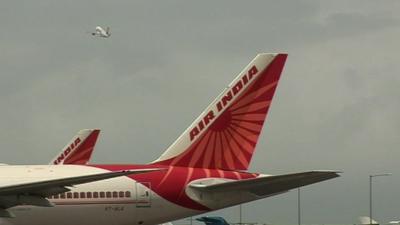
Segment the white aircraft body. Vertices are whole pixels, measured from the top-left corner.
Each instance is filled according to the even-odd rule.
[[[94,36],[103,37],[103,38],[107,38],[111,36],[110,28],[108,27],[104,30],[102,27],[98,26],[96,26],[95,31],[95,32],[90,33]]]
[[[282,71],[286,60],[287,54],[259,54],[230,84],[159,158],[148,164],[139,164],[119,165],[115,164],[97,165],[83,163],[83,165],[65,165],[67,156],[56,161],[55,165],[33,165],[11,166],[5,165],[0,167],[0,225],[147,225],[160,224],[280,194],[299,187],[338,177],[338,173],[334,171],[310,171],[279,175],[270,175],[248,172],[249,166]],[[87,146],[93,146],[97,137],[84,136],[93,142]]]

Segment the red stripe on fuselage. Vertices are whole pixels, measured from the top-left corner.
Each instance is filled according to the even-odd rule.
[[[151,168],[168,168],[168,170],[158,171],[147,173],[133,175],[129,175],[129,177],[137,182],[141,183],[165,199],[180,206],[196,210],[207,211],[210,209],[194,201],[187,196],[185,192],[186,185],[192,181],[204,178],[223,178],[235,180],[254,178],[259,175],[258,174],[242,172],[218,170],[216,169],[209,169],[209,172],[205,172],[203,168],[176,167],[159,165],[89,165],[93,167],[105,169],[111,171],[129,170]]]

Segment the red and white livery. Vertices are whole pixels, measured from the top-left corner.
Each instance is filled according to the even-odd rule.
[[[84,165],[88,163],[91,157],[99,135],[100,131],[99,129],[84,129],[79,131],[54,159],[50,161],[50,165],[74,164],[77,165]]]
[[[0,166],[0,224],[23,225],[144,225],[159,224],[283,193],[292,189],[337,177],[337,171],[312,171],[280,175],[269,175],[247,172],[253,154],[286,60],[287,54],[259,54],[245,68],[167,150],[156,161],[143,165],[59,165],[11,166]],[[67,146],[72,151],[79,144]],[[59,160],[65,163],[69,157]],[[57,156],[55,164],[59,164]]]

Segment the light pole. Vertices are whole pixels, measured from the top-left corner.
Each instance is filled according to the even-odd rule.
[[[298,199],[298,225],[301,225],[301,210],[300,195],[300,188],[298,188],[298,197],[297,195]]]
[[[386,173],[382,174],[379,174],[369,175],[369,204],[370,202],[369,206],[369,210],[370,224],[372,224],[372,178],[382,176],[389,176],[392,174],[390,173]]]
[[[239,207],[239,224],[242,225],[242,204],[240,204]]]

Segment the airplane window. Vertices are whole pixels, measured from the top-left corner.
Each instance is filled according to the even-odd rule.
[[[73,198],[77,199],[78,197],[79,199],[79,193],[77,192],[73,192]]]
[[[87,192],[86,195],[87,198],[92,198],[92,193],[91,192]]]
[[[131,197],[131,192],[130,191],[126,191],[125,193],[125,197],[129,197],[127,198]]]
[[[46,198],[51,199],[53,198],[53,196],[49,196]]]
[[[100,192],[100,198],[105,198],[105,192]]]
[[[86,197],[85,192],[80,192],[80,198],[85,198]]]
[[[93,192],[93,198],[98,198],[99,197],[99,193],[97,192]]]
[[[59,197],[59,195],[54,195],[54,197],[53,195],[54,199],[58,199]]]
[[[107,191],[106,193],[106,197],[109,198],[111,198],[111,192]]]
[[[114,191],[112,193],[112,197],[115,198],[119,197],[118,196],[118,192]]]
[[[119,197],[122,198],[124,197],[124,192],[122,191],[119,192]]]
[[[66,195],[68,199],[71,199],[72,197],[72,193],[70,192],[69,191]]]
[[[65,199],[66,195],[65,197],[65,193],[61,193],[63,194],[60,194],[60,198],[63,199]]]

